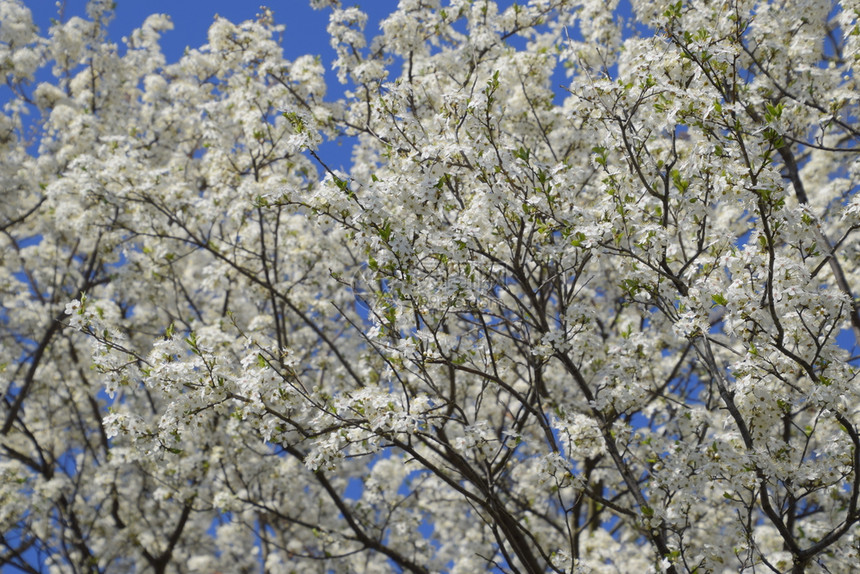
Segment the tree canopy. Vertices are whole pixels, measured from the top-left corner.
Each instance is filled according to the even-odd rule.
[[[401,0],[379,24],[345,2],[313,0],[314,8],[328,11],[333,63],[312,55],[285,59],[278,16],[264,8],[255,20],[237,24],[216,17],[205,44],[168,63],[158,44],[170,18],[154,14],[118,46],[107,34],[113,3],[90,0],[87,17],[62,18],[42,32],[21,0],[0,0],[0,486],[0,562],[26,572],[514,572],[848,572],[860,562],[860,387],[853,343],[860,340],[860,161],[857,61],[860,56],[860,4],[855,0],[535,0],[523,3],[482,0]],[[331,141],[350,146],[351,165],[344,169],[331,157]],[[342,85],[332,97],[323,74],[330,65]]]

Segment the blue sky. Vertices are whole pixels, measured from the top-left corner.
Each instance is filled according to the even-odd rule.
[[[115,18],[111,23],[109,31],[112,39],[118,42],[141,24],[149,14],[164,13],[170,16],[174,24],[174,30],[162,36],[162,47],[169,63],[177,60],[187,46],[198,47],[206,42],[207,31],[215,16],[219,15],[235,22],[253,19],[260,10],[260,5],[266,5],[273,10],[276,22],[285,25],[284,42],[285,55],[289,60],[308,53],[321,55],[329,68],[333,55],[326,30],[329,10],[311,10],[308,0],[205,0],[116,0]],[[52,18],[57,18],[58,10],[54,0],[24,0],[42,33],[46,33]],[[369,0],[359,5],[371,15],[367,30],[372,34],[378,27],[378,22],[387,14],[395,9],[398,3],[394,0]],[[86,0],[65,0],[65,17],[85,15]],[[335,84],[335,77],[332,73],[329,77]]]
[[[262,4],[273,10],[276,23],[286,26],[283,36],[284,55],[289,61],[305,54],[319,55],[325,64],[328,89],[327,98],[336,99],[343,94],[343,87],[337,82],[336,73],[331,67],[334,56],[326,29],[330,10],[312,10],[309,0],[145,0],[116,0],[115,15],[108,28],[110,38],[122,47],[122,39],[139,27],[148,16],[155,13],[166,13],[173,21],[174,29],[162,35],[161,46],[168,63],[177,62],[187,47],[199,47],[207,42],[207,32],[216,15],[238,22],[254,19]],[[60,17],[67,19],[73,16],[86,17],[87,0],[22,0],[30,10],[42,35],[47,35],[53,19]],[[397,7],[397,0],[369,0],[362,2],[344,0],[343,5],[357,4],[370,15],[366,31],[369,39],[377,33],[381,21]],[[349,146],[324,143],[323,148],[330,166],[347,170],[351,164]],[[43,71],[44,76],[37,77],[37,81],[52,81],[48,71]],[[62,17],[57,5],[63,4]]]
[[[313,11],[305,0],[283,0],[274,2],[223,0],[145,0],[116,0],[115,18],[110,26],[111,37],[118,41],[140,25],[147,16],[154,13],[167,13],[174,22],[175,29],[163,37],[163,47],[169,61],[177,59],[186,46],[197,47],[206,42],[206,31],[217,14],[236,22],[255,18],[261,4],[267,5],[274,11],[277,22],[287,25],[285,36],[285,50],[290,57],[305,53],[321,53],[328,48],[328,39],[325,30],[329,14],[325,11]],[[44,33],[53,18],[57,18],[58,10],[53,0],[25,0],[25,4],[29,6],[37,23]],[[65,0],[65,17],[85,15],[86,0]],[[388,3],[384,1],[375,3],[381,5]]]

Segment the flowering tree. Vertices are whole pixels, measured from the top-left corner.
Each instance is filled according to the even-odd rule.
[[[572,572],[699,571],[846,572],[860,561],[860,388],[850,347],[860,336],[860,243],[858,88],[855,67],[860,55],[860,4],[853,1],[632,0],[632,11],[603,0],[532,0],[526,5],[486,0],[403,0],[375,31],[359,9],[324,0],[344,98],[327,98],[323,62],[312,56],[284,60],[271,12],[239,25],[216,18],[205,45],[168,64],[158,46],[169,19],[153,15],[119,47],[107,39],[110,2],[92,0],[86,18],[59,20],[41,37],[20,0],[0,0],[0,80],[6,99],[0,119],[0,393],[0,561],[28,572]],[[321,143],[346,136],[353,142],[351,170],[339,171]],[[553,78],[558,68],[568,74],[563,91]],[[35,79],[50,66],[51,81]]]

